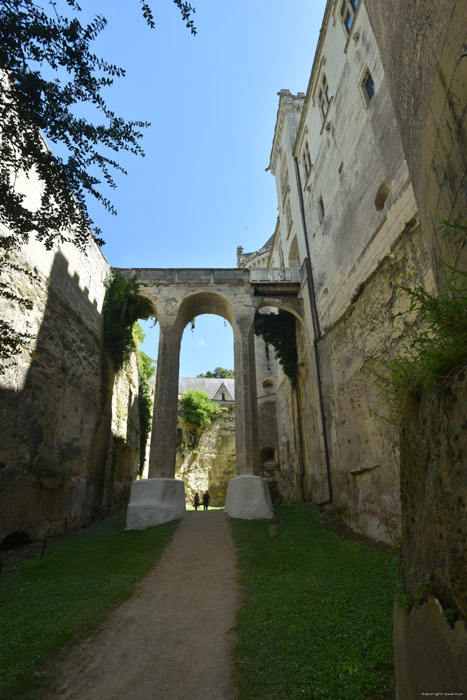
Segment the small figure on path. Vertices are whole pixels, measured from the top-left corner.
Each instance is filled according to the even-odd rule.
[[[207,490],[203,495],[203,502],[204,510],[208,510],[208,506],[210,501],[210,496]]]
[[[195,509],[195,511],[197,510],[200,504],[200,500],[198,492],[196,492],[195,495],[193,503],[193,505]],[[203,498],[204,500],[204,497]]]

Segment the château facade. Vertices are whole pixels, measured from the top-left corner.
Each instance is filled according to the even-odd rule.
[[[259,251],[245,254],[239,247],[236,260],[239,267],[300,268],[305,322],[297,321],[298,361],[298,386],[294,390],[278,365],[272,370],[260,338],[256,342],[261,449],[269,456],[277,454],[275,477],[284,500],[307,500],[330,503],[352,527],[374,538],[386,540],[388,530],[400,529],[399,479],[396,432],[375,379],[390,358],[401,352],[415,315],[397,316],[408,308],[408,300],[398,285],[417,286],[432,292],[435,280],[420,227],[415,199],[385,73],[364,1],[346,0],[342,3],[328,2],[306,93],[293,94],[281,89],[268,171],[275,177],[279,215],[274,234]],[[271,414],[273,402],[277,418],[274,430],[264,416]],[[271,473],[270,463],[262,470]]]

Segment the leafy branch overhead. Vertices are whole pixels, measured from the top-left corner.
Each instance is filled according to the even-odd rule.
[[[104,183],[112,189],[116,187],[114,172],[126,172],[115,159],[114,153],[127,151],[140,156],[144,155],[140,142],[143,130],[150,125],[145,121],[127,121],[115,114],[107,105],[101,91],[112,84],[114,79],[125,75],[125,70],[96,56],[92,51],[91,44],[106,26],[106,19],[99,14],[87,25],[79,21],[80,8],[76,0],[61,0],[62,7],[68,11],[68,15],[58,13],[60,1],[41,4],[32,0],[0,0],[0,123],[2,134],[0,141],[0,221],[10,233],[1,239],[1,246],[7,249],[26,242],[33,232],[49,249],[55,241],[70,239],[82,246],[94,236],[102,244],[100,229],[93,226],[86,204],[87,197],[92,194],[110,213],[116,213],[113,205],[99,187]],[[40,180],[40,203],[33,205],[26,199],[27,178]],[[191,32],[196,33],[191,16],[195,9],[188,3],[174,0]],[[90,105],[102,121],[95,123],[81,115],[82,105]],[[142,12],[149,26],[156,25],[149,5],[141,0]],[[59,144],[65,156],[53,155],[45,143],[42,133],[50,144]]]

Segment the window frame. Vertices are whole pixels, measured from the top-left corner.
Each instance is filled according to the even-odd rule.
[[[366,66],[359,83],[360,87],[366,106],[368,106],[372,100],[375,95],[376,91],[376,85],[371,72],[368,66]],[[372,87],[371,93],[367,88],[370,80]]]
[[[324,123],[326,121],[332,99],[332,97],[330,93],[329,86],[325,72],[323,70],[320,82],[318,86],[318,106],[320,110],[323,121]]]
[[[303,169],[305,174],[304,181],[304,189],[306,189],[308,184],[309,179],[313,168],[313,164],[311,158],[308,141],[306,139],[304,145],[301,157]]]
[[[337,12],[346,38],[346,43],[344,49],[345,54],[347,51],[349,46],[350,40],[355,28],[357,16],[362,2],[361,0],[340,0],[340,6],[338,3],[337,7],[339,8]]]

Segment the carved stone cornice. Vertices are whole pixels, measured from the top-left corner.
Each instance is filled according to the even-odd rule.
[[[283,89],[278,93],[279,97],[279,104],[277,114],[273,141],[269,164],[265,171],[271,170],[274,176],[282,148],[281,144],[286,115],[301,109],[305,98],[304,93],[292,94],[288,89]]]

